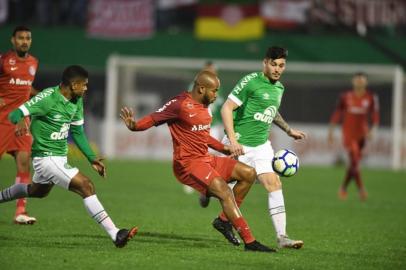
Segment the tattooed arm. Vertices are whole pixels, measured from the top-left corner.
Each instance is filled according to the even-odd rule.
[[[287,122],[283,119],[279,112],[278,111],[273,121],[274,124],[276,125],[285,132],[286,132],[287,135],[295,139],[295,140],[302,139],[306,138],[306,133],[300,130],[291,129]]]

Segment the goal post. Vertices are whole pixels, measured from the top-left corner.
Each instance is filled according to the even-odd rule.
[[[348,64],[299,62],[288,61],[286,70],[281,80],[287,89],[282,104],[282,111],[287,102],[295,101],[286,110],[296,111],[299,115],[292,121],[287,118],[288,122],[315,132],[320,140],[327,129],[328,117],[332,111],[335,104],[331,104],[332,95],[337,98],[339,91],[349,89],[352,74],[361,71],[367,73],[373,90],[380,89],[386,106],[381,108],[385,115],[387,120],[379,131],[379,141],[375,141],[380,156],[374,159],[372,152],[369,165],[380,164],[384,167],[390,167],[394,169],[406,168],[406,120],[404,72],[400,66],[390,65]],[[137,119],[157,109],[171,97],[186,89],[188,84],[192,82],[194,76],[204,65],[207,59],[177,58],[140,57],[113,54],[108,59],[106,68],[107,80],[107,88],[105,101],[102,150],[108,158],[118,158],[169,159],[171,155],[171,143],[169,133],[166,128],[159,127],[158,131],[140,135],[126,131],[119,118],[120,107],[127,106],[134,108]],[[225,91],[230,92],[232,87],[244,74],[262,70],[262,61],[210,59],[217,67],[219,71],[219,76]],[[303,163],[303,156],[308,156],[310,163],[332,163],[334,156],[326,150],[322,153],[313,152],[308,148],[309,155],[300,155]],[[283,146],[290,143],[285,139],[280,141]],[[308,115],[307,119],[301,119],[300,115]],[[141,145],[145,143],[149,138],[148,145]],[[329,94],[323,101],[325,93]],[[152,138],[159,139],[153,143]],[[381,149],[385,143],[387,148]],[[129,138],[136,135],[137,139]],[[321,119],[319,114],[324,114]]]

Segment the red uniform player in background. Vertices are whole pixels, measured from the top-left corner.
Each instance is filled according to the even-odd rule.
[[[342,134],[344,147],[347,150],[350,162],[343,182],[339,190],[339,196],[342,200],[347,198],[347,187],[351,180],[355,179],[359,194],[361,200],[366,200],[367,194],[360,173],[360,163],[362,156],[362,151],[365,145],[367,139],[370,139],[374,133],[379,123],[379,103],[376,95],[367,90],[367,86],[368,82],[366,74],[362,73],[355,73],[352,79],[353,90],[344,92],[340,97],[335,110],[330,120],[330,127],[328,137],[330,145],[334,140],[333,131],[336,124],[342,121]],[[370,122],[372,123],[372,129],[369,128]]]
[[[276,250],[267,247],[256,241],[239,209],[239,207],[255,180],[255,169],[228,157],[216,157],[208,153],[208,147],[226,154],[230,153],[228,148],[210,135],[210,126],[212,119],[209,106],[216,98],[220,82],[217,76],[209,71],[200,71],[195,78],[193,89],[190,93],[185,92],[177,96],[168,102],[159,110],[135,122],[133,111],[125,107],[121,111],[120,116],[130,131],[142,131],[151,127],[167,123],[172,137],[173,145],[173,171],[178,181],[195,189],[204,195],[217,197],[224,211],[213,221],[213,227],[223,234],[233,245],[239,245],[239,241],[233,235],[231,225],[235,228],[245,243],[245,250],[252,251],[271,252]],[[236,179],[237,183],[232,191],[226,183]]]
[[[0,55],[0,157],[6,152],[12,155],[15,159],[17,170],[16,183],[31,183],[30,170],[30,158],[32,138],[27,129],[23,129],[24,135],[19,137],[16,136],[16,126],[11,123],[7,118],[8,114],[19,107],[20,105],[29,100],[30,96],[37,93],[32,86],[38,66],[38,60],[28,53],[32,43],[31,32],[27,27],[19,26],[14,29],[11,39],[13,49],[5,53]],[[36,222],[36,218],[28,216],[26,209],[26,199],[18,199],[14,222],[17,224],[32,224]],[[28,126],[29,119],[28,118],[17,124],[17,125]]]

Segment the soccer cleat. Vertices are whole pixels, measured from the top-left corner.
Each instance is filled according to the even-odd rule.
[[[233,232],[232,225],[230,222],[221,220],[220,218],[216,218],[212,223],[213,227],[221,233],[222,233],[225,238],[232,244],[236,246],[239,246],[240,244],[240,240],[237,238],[236,237]]]
[[[249,251],[264,252],[276,252],[276,249],[270,248],[266,246],[255,240],[253,242],[246,244],[245,245],[245,251]]]
[[[120,248],[124,247],[127,243],[133,236],[137,234],[138,230],[138,228],[136,227],[134,227],[129,230],[125,229],[121,229],[117,232],[116,239],[114,242],[115,246],[119,248]]]
[[[340,188],[338,192],[338,195],[339,199],[344,200],[346,200],[348,196],[348,195],[347,191],[341,188]]]
[[[199,203],[202,208],[207,208],[210,202],[210,197],[205,195],[201,194],[199,198]]]
[[[304,244],[305,243],[301,240],[293,240],[287,237],[289,236],[286,235],[282,235],[277,238],[278,247],[281,248],[287,248],[300,249]]]
[[[32,225],[37,221],[35,217],[28,216],[26,212],[19,214],[15,216],[14,221],[15,224],[26,225]]]
[[[190,194],[194,193],[194,189],[192,187],[185,185],[183,185],[183,190],[185,194]]]

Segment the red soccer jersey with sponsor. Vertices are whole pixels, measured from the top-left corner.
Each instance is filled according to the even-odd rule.
[[[369,120],[374,124],[379,124],[379,105],[377,96],[368,91],[367,91],[361,96],[357,96],[354,91],[347,91],[340,96],[339,101],[331,118],[331,123],[337,123],[342,119],[342,129],[344,140],[359,140],[363,138],[367,135],[369,128]]]
[[[173,144],[173,160],[180,163],[185,166],[191,160],[198,159],[209,162],[211,157],[208,153],[208,145],[210,134],[210,125],[212,118],[210,111],[206,106],[193,100],[190,93],[184,92],[168,102],[161,108],[157,111],[151,114],[155,126],[167,123],[171,133]]]
[[[16,52],[11,50],[4,54],[0,55],[0,97],[5,101],[5,106],[0,107],[0,123],[12,125],[7,119],[7,115],[12,111],[28,100],[30,96],[32,81],[33,83],[38,66],[38,60],[34,57],[30,55],[22,59],[17,56]]]

